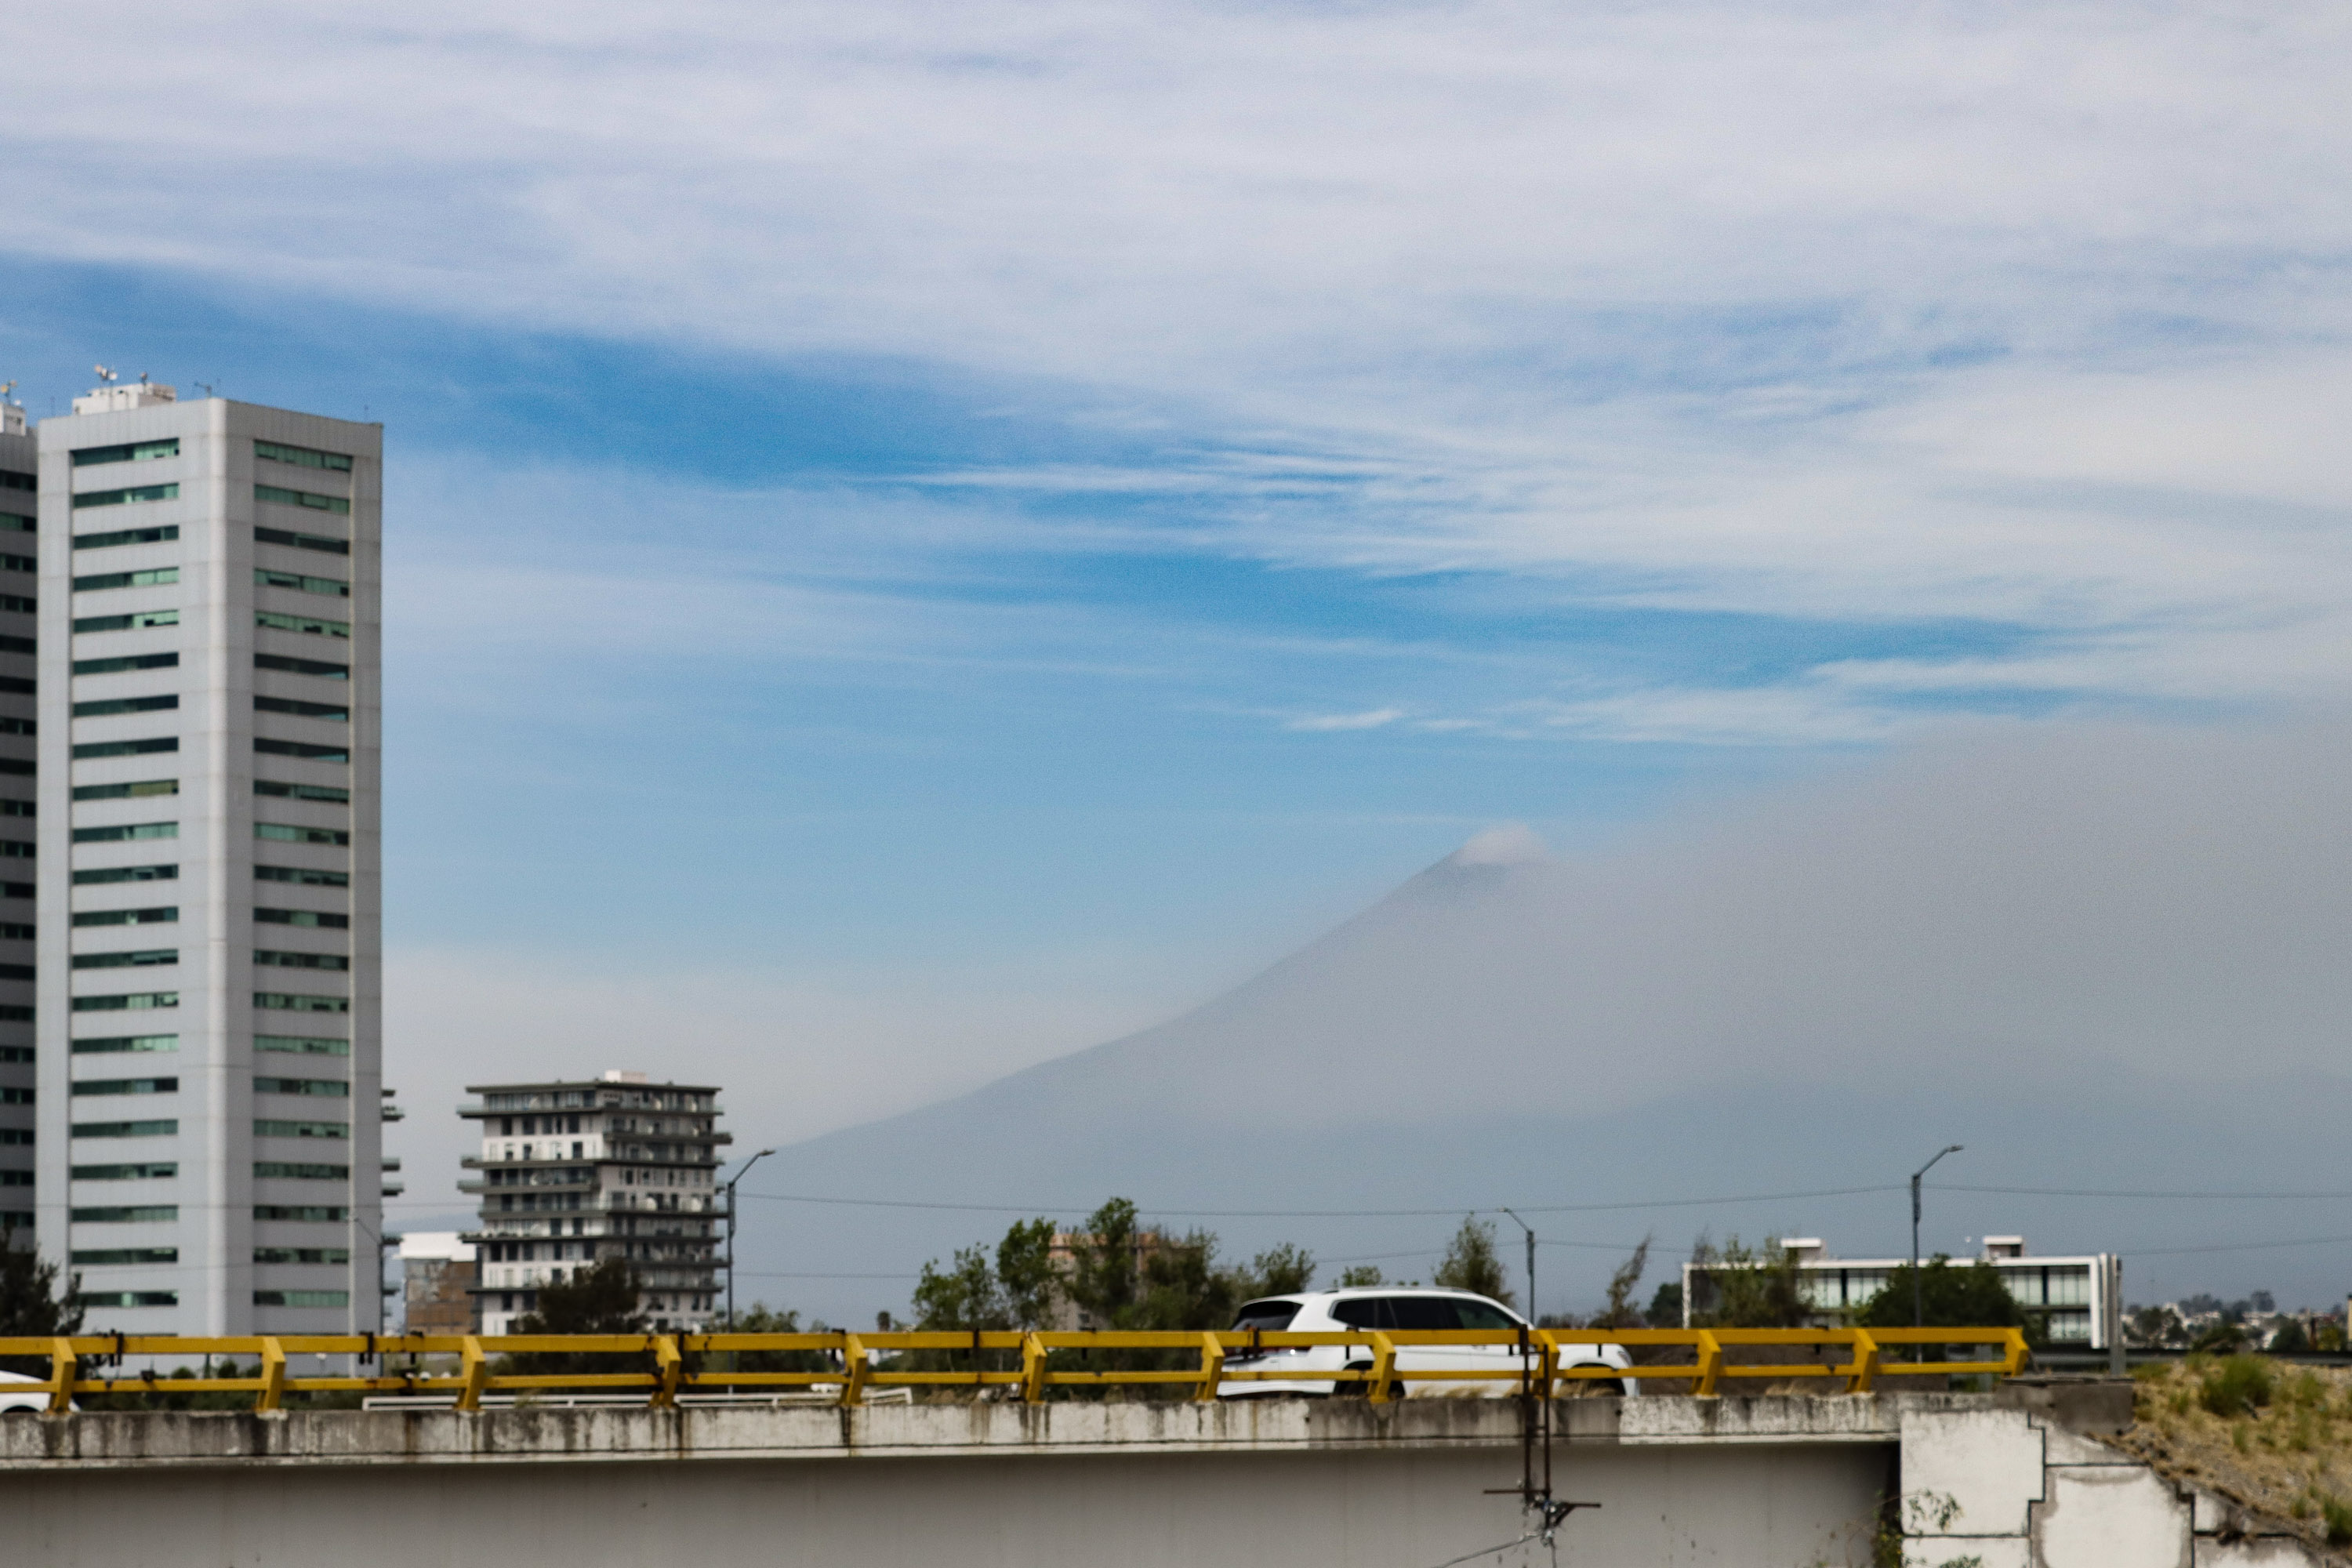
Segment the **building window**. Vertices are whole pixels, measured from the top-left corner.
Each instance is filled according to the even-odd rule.
[[[179,567],[172,566],[133,571],[80,575],[72,580],[73,592],[79,593],[178,584]]]
[[[75,550],[115,547],[174,541],[180,537],[178,525],[163,525],[77,535],[71,540]]]
[[[255,488],[256,500],[299,507],[347,516],[352,509],[348,499],[330,496],[281,487],[257,484]]]
[[[127,461],[142,461],[175,457],[181,453],[179,437],[173,437],[135,443],[83,448],[71,451],[70,465],[75,468]]]
[[[174,1034],[79,1038],[72,1040],[70,1049],[73,1054],[95,1054],[175,1052],[179,1049],[179,1037]]]
[[[321,1265],[347,1265],[351,1259],[351,1250],[341,1247],[256,1247],[253,1257],[255,1264]]]
[[[121,1309],[158,1307],[176,1307],[179,1300],[176,1290],[156,1290],[152,1291],[80,1291],[74,1296],[75,1302],[79,1306]]]
[[[75,1181],[109,1181],[176,1178],[178,1172],[177,1162],[151,1162],[145,1163],[106,1164],[78,1164],[70,1167],[70,1178]]]
[[[0,610],[28,614],[37,613],[37,600],[32,597],[5,595],[0,595]]]
[[[175,1008],[180,1005],[177,992],[152,992],[72,997],[72,1011],[145,1010]]]
[[[343,1290],[305,1289],[257,1289],[252,1293],[255,1306],[309,1309],[342,1308],[349,1304],[349,1293]]]
[[[75,1139],[104,1139],[175,1135],[177,1131],[176,1119],[73,1123],[70,1129],[70,1136]]]
[[[72,833],[72,842],[79,843],[120,842],[141,840],[175,839],[178,836],[176,821],[75,828]]]
[[[159,1077],[138,1079],[78,1080],[71,1085],[70,1093],[75,1097],[175,1093],[179,1087],[176,1078]]]
[[[350,1165],[289,1162],[257,1162],[252,1169],[256,1179],[317,1180],[344,1181],[350,1179]]]
[[[74,1207],[69,1215],[73,1223],[168,1223],[177,1221],[177,1205],[173,1205]]]
[[[34,801],[0,798],[0,816],[16,816],[29,818],[37,816],[37,805]]]
[[[128,755],[141,755],[175,752],[180,749],[177,737],[160,737],[131,741],[81,743],[72,746],[72,758],[80,760]]]
[[[350,597],[349,584],[338,580],[257,567],[255,571],[255,585],[278,587],[322,595]]]
[[[348,472],[352,468],[352,458],[346,455],[264,441],[257,439],[254,444],[256,458],[324,470]]]
[[[329,1121],[258,1119],[254,1122],[255,1136],[264,1137],[342,1140],[350,1138],[349,1126],[344,1123]]]
[[[74,786],[71,798],[76,801],[176,796],[179,793],[179,783],[175,778],[127,783]]]
[[[253,1085],[255,1092],[334,1098],[350,1098],[351,1087],[346,1080],[281,1078],[256,1078]]]
[[[256,623],[258,627],[345,638],[351,637],[351,628],[348,623],[314,617],[290,616],[262,611],[257,613]]]
[[[293,926],[334,929],[349,929],[350,917],[346,914],[302,910],[257,908],[253,911],[256,921]]]
[[[255,710],[280,713],[339,722],[349,722],[349,709],[346,705],[320,703],[271,696],[257,696],[254,700]]]
[[[255,830],[257,838],[295,843],[347,846],[351,843],[348,831],[297,826],[287,825],[257,823]]]
[[[255,668],[339,680],[348,680],[350,677],[350,665],[258,653],[255,657]]]
[[[257,865],[254,871],[257,880],[268,880],[301,885],[322,886],[343,888],[351,885],[348,873],[299,868]]]
[[[173,1264],[178,1261],[177,1247],[142,1247],[136,1248],[78,1249],[71,1252],[70,1260],[73,1265],[103,1267],[150,1264]]]
[[[72,664],[72,673],[77,676],[98,675],[155,668],[176,668],[180,662],[178,652],[173,651],[120,657],[78,660]]]
[[[289,967],[334,971],[349,971],[350,958],[338,954],[257,950],[254,954],[254,961],[257,965]]]
[[[34,573],[37,571],[37,561],[36,557],[0,552],[0,569],[23,573]]]
[[[348,1207],[318,1205],[257,1205],[254,1211],[255,1220],[308,1223],[340,1223],[350,1219]]]
[[[257,542],[345,555],[350,554],[350,546],[347,542],[324,536],[257,526],[254,532]]]
[[[352,1008],[349,998],[319,995],[256,992],[253,1005],[259,1009],[321,1013],[348,1014]],[[82,999],[77,998],[78,1008]]]
[[[253,784],[256,795],[348,805],[350,801],[349,789],[337,786],[289,783],[256,779]]]
[[[79,493],[72,497],[71,505],[74,510],[177,500],[180,486],[175,482],[157,485]]]
[[[0,530],[24,531],[29,533],[37,533],[37,523],[35,518],[11,512],[0,512]],[[6,485],[5,481],[18,476],[0,473],[0,488],[16,488]]]
[[[134,909],[76,911],[71,923],[77,927],[96,927],[177,922],[179,916],[178,907],[172,906]]]
[[[77,618],[73,623],[74,633],[95,633],[172,626],[179,625],[179,612],[175,609],[163,609],[123,615],[104,616]]]
[[[131,713],[174,710],[180,706],[177,694],[159,694],[144,696],[77,702],[72,705],[72,718],[100,717]]]
[[[37,490],[37,479],[35,475],[10,470],[0,470],[0,489],[34,492]]]
[[[178,867],[174,865],[142,866],[81,869],[73,872],[72,879],[75,885],[89,885],[177,879]]]
[[[177,965],[179,955],[177,950],[142,950],[75,954],[71,960],[71,967],[76,970]]]
[[[254,1040],[254,1048],[259,1051],[348,1057],[351,1049],[348,1040],[315,1037],[257,1035]]]
[[[257,738],[254,748],[257,753],[295,757],[299,759],[346,764],[350,761],[348,746],[321,745],[269,739]]]

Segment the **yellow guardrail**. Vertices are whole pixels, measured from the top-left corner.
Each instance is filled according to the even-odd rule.
[[[672,1405],[680,1391],[838,1388],[840,1404],[856,1405],[867,1390],[885,1387],[1011,1387],[1027,1403],[1044,1402],[1054,1388],[1191,1384],[1198,1400],[1215,1400],[1221,1388],[1256,1382],[1360,1384],[1375,1404],[1403,1396],[1405,1384],[1507,1383],[1553,1398],[1577,1382],[1625,1376],[1615,1367],[1571,1364],[1577,1346],[1686,1347],[1692,1359],[1635,1365],[1629,1374],[1643,1382],[1681,1381],[1703,1397],[1738,1379],[1841,1378],[1849,1393],[1869,1392],[1879,1375],[2019,1374],[2029,1355],[2021,1332],[2010,1327],[1917,1329],[1717,1330],[1555,1329],[1507,1334],[1484,1331],[1035,1331],[584,1335],[308,1335],[205,1337],[118,1335],[0,1339],[0,1356],[47,1358],[49,1378],[16,1389],[47,1394],[51,1412],[68,1411],[74,1394],[253,1392],[256,1410],[281,1409],[288,1392],[454,1394],[458,1410],[478,1410],[484,1394],[558,1389],[646,1391],[653,1405]],[[239,1377],[82,1376],[82,1361],[254,1357],[258,1375]],[[532,1373],[492,1371],[493,1357],[535,1353],[650,1357],[652,1371]],[[1235,1352],[1345,1345],[1368,1352],[1363,1365],[1333,1371],[1227,1366]],[[1173,1351],[1196,1358],[1193,1365],[1144,1369],[1052,1363],[1053,1352]],[[347,1376],[290,1376],[291,1356],[351,1355],[385,1366],[385,1358],[411,1358],[412,1371]],[[1505,1352],[1508,1363],[1490,1368],[1399,1366],[1398,1351],[1421,1347],[1487,1347]],[[707,1358],[793,1352],[829,1358],[828,1370],[776,1372],[709,1367]],[[1885,1361],[1890,1346],[1997,1347],[1998,1358],[1970,1361]],[[969,1357],[970,1370],[903,1370],[876,1360],[877,1352],[932,1352]],[[1843,1361],[1742,1362],[1730,1353],[1748,1346],[1843,1350]],[[423,1356],[456,1356],[455,1372],[429,1373],[414,1368]],[[985,1352],[1018,1357],[1018,1367],[981,1366]]]

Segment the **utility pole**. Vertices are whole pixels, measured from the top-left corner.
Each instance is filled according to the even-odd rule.
[[[732,1331],[736,1320],[735,1299],[735,1242],[738,1226],[737,1185],[759,1160],[776,1152],[772,1148],[759,1151],[750,1157],[726,1184],[728,1229],[727,1243],[728,1288],[727,1298],[727,1327]]]
[[[1911,1262],[1915,1303],[1915,1328],[1924,1326],[1924,1300],[1919,1253],[1919,1236],[1922,1210],[1921,1188],[1924,1176],[1934,1164],[1949,1153],[1962,1152],[1963,1146],[1952,1145],[1942,1150],[1911,1176],[1910,1183],[1912,1226]]]
[[[1531,1227],[1510,1209],[1505,1207],[1499,1211],[1519,1224],[1526,1234],[1526,1268],[1528,1283],[1528,1306],[1527,1318],[1531,1324],[1538,1321],[1536,1300],[1536,1272],[1537,1236]]]

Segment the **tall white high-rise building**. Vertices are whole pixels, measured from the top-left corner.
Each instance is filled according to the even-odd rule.
[[[38,857],[0,866],[37,865],[36,1185],[38,1245],[79,1273],[91,1329],[182,1334],[373,1331],[380,1314],[379,604],[381,427],[227,401],[188,401],[147,384],[101,387],[38,427]]]
[[[0,1237],[15,1229],[20,1245],[32,1235],[36,1175],[37,1067],[34,1037],[34,898],[36,733],[37,444],[26,429],[24,410],[0,388]]]

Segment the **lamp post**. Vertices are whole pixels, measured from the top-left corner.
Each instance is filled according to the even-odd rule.
[[[1910,1178],[1912,1222],[1911,1262],[1915,1301],[1915,1328],[1924,1326],[1924,1300],[1919,1256],[1919,1231],[1922,1210],[1921,1190],[1923,1177],[1931,1167],[1948,1154],[1962,1151],[1963,1146],[1952,1145],[1941,1150],[1916,1173]]]
[[[1499,1211],[1514,1220],[1526,1233],[1526,1263],[1528,1281],[1528,1321],[1532,1324],[1538,1321],[1536,1300],[1536,1258],[1537,1237],[1531,1226],[1513,1211],[1506,1207]]]
[[[735,1325],[735,1242],[738,1226],[737,1186],[760,1158],[767,1157],[776,1152],[772,1148],[759,1151],[750,1157],[726,1184],[728,1210],[727,1263],[728,1268],[727,1328],[731,1331]]]

